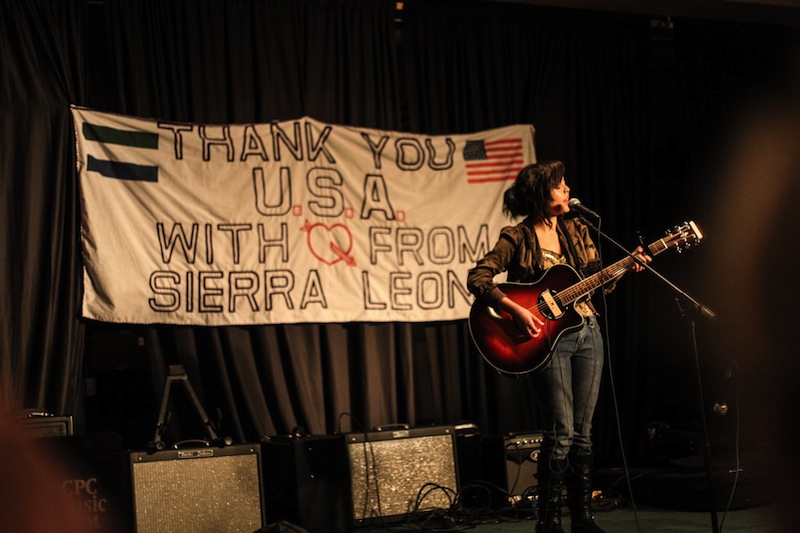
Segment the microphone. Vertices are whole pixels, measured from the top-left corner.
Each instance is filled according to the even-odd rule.
[[[600,219],[600,215],[595,212],[582,204],[579,199],[575,198],[571,198],[568,203],[571,212],[575,212],[575,216],[588,215],[595,218]]]

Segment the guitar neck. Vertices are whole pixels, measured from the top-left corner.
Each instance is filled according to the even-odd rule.
[[[585,295],[600,287],[608,284],[619,278],[636,262],[634,258],[628,256],[584,279],[559,293],[559,297],[563,305],[570,305]],[[648,251],[651,256],[657,255],[669,248],[668,243],[663,239],[656,241],[648,246]]]

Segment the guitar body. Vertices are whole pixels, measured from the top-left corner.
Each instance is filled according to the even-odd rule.
[[[468,320],[472,339],[485,360],[501,373],[516,375],[540,372],[550,362],[554,349],[563,335],[581,327],[584,319],[575,312],[573,305],[594,290],[622,276],[636,261],[630,255],[582,280],[573,267],[563,264],[555,265],[548,269],[539,280],[533,283],[505,283],[498,286],[507,296],[539,317],[545,323],[538,337],[529,337],[518,329],[509,314],[500,312],[478,300],[473,303]],[[690,220],[647,246],[647,252],[653,256],[671,248],[684,249],[700,242],[703,237],[702,233],[694,222]]]
[[[582,279],[571,266],[560,264],[549,268],[540,279],[533,283],[502,283],[497,286],[513,301],[529,309],[544,322],[539,337],[530,337],[519,330],[510,315],[477,301],[472,306],[468,321],[472,338],[484,359],[501,373],[517,375],[539,372],[549,363],[557,343],[564,334],[579,329],[583,323],[583,319],[571,306],[559,302],[558,293],[576,284]]]

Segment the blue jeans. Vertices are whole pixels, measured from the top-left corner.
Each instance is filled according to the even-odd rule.
[[[593,316],[585,319],[582,328],[565,335],[560,340],[549,364],[533,378],[536,398],[541,411],[543,436],[542,451],[543,459],[563,459],[571,452],[578,455],[592,455],[591,433],[593,417],[598,397],[604,359],[604,344],[597,319]]]

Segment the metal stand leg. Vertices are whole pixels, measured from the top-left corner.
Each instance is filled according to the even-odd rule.
[[[197,413],[205,427],[209,438],[207,441],[203,441],[207,447],[212,442],[217,442],[219,438],[192,387],[185,370],[182,365],[171,365],[169,368],[169,374],[166,379],[154,438],[149,447],[149,451],[159,451],[165,449],[166,445],[162,438],[165,427],[168,407],[172,386],[177,383],[182,384],[186,392],[194,406]],[[230,440],[226,438],[226,443]]]

